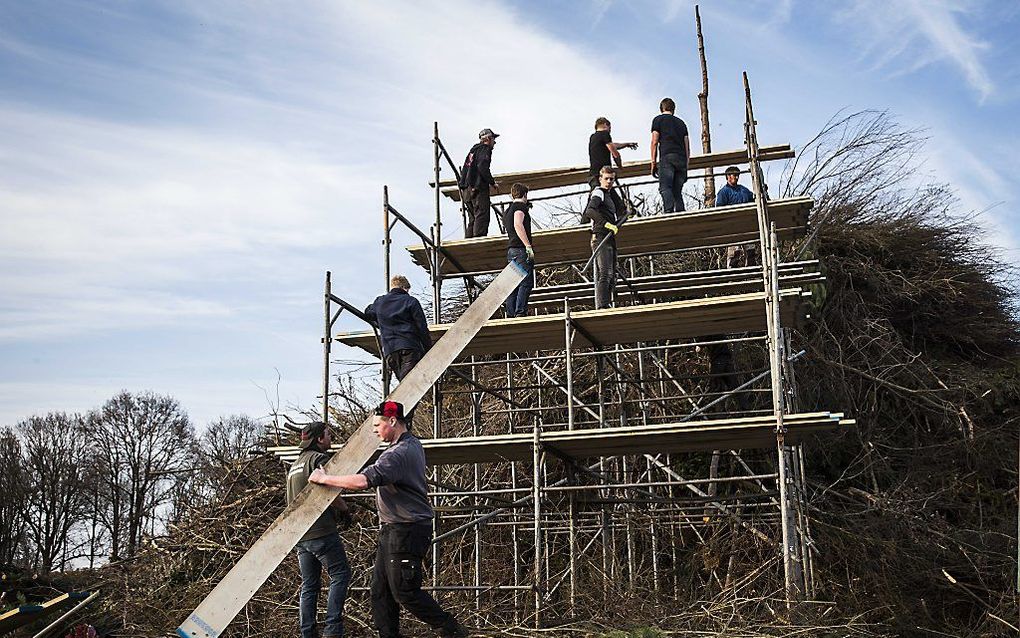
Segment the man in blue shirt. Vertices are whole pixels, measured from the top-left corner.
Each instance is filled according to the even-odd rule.
[[[730,166],[725,170],[726,183],[718,192],[716,198],[716,206],[723,206],[749,203],[754,201],[754,194],[748,189],[742,185],[738,184],[740,170],[735,166]]]

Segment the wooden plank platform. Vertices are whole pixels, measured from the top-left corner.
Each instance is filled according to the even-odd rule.
[[[622,227],[617,237],[618,254],[621,258],[710,246],[725,246],[758,241],[758,220],[754,203],[697,210],[693,212],[633,218]],[[590,224],[536,231],[532,238],[537,254],[536,265],[540,267],[562,264],[587,262],[592,253]],[[502,235],[447,241],[441,245],[465,272],[475,273],[500,271],[506,264],[507,237]],[[769,201],[769,212],[781,239],[800,237],[805,233],[808,214],[815,203],[810,197]],[[424,245],[407,246],[414,263],[429,269],[429,255]],[[442,274],[455,274],[460,270],[448,259],[442,259]]]
[[[618,279],[616,287],[616,301],[648,303],[653,299],[658,302],[683,298],[692,298],[716,295],[737,294],[762,291],[763,285],[760,266],[666,274],[629,278],[626,283]],[[570,284],[535,288],[529,299],[529,309],[554,310],[562,309],[564,298],[570,300],[571,306],[593,305],[593,285],[590,281]],[[781,288],[803,287],[824,281],[817,260],[779,264],[779,284]]]
[[[764,293],[751,293],[586,311],[572,313],[571,318],[578,330],[573,344],[576,348],[703,336],[726,333],[755,332],[765,330]],[[461,356],[564,349],[564,318],[562,314],[547,314],[509,319],[491,319],[484,324],[470,344],[462,351]],[[782,325],[793,326],[802,318],[804,298],[810,294],[798,288],[780,291]],[[335,338],[340,342],[379,356],[378,347],[374,331],[339,333]],[[450,324],[428,326],[434,342],[444,334]],[[594,345],[586,335],[598,342]]]
[[[763,416],[708,420],[641,426],[551,431],[540,434],[542,444],[576,459],[652,453],[675,453],[735,449],[768,449],[776,446],[774,416]],[[533,433],[524,433],[454,438],[422,439],[427,464],[440,465],[510,461],[530,461],[532,457]],[[786,415],[784,421],[787,428],[786,443],[799,444],[808,436],[854,425],[854,420],[844,418],[842,413],[816,412]],[[284,463],[292,463],[300,452],[296,446],[280,446],[268,450]],[[377,456],[386,447],[380,446]]]
[[[589,179],[589,165],[496,174],[492,177],[499,183],[499,188],[492,191],[493,196],[508,195],[513,182],[525,183],[532,192],[545,189],[587,184]],[[688,171],[710,168],[722,168],[737,164],[745,164],[749,161],[746,149],[739,149],[691,156]],[[619,179],[635,177],[650,177],[650,160],[624,162],[617,174]],[[760,147],[760,161],[768,161],[793,158],[795,153],[789,144]],[[455,179],[439,181],[443,195],[455,201],[460,201],[460,192]],[[434,181],[429,183],[429,187],[434,187]]]
[[[22,605],[0,615],[0,636],[10,632],[68,609],[73,605],[89,596],[89,592],[70,592],[41,603]]]

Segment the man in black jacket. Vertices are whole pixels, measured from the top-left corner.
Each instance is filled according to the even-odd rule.
[[[432,342],[424,312],[418,300],[409,294],[410,284],[406,277],[399,275],[391,277],[391,290],[386,294],[378,297],[364,312],[371,323],[379,328],[382,349],[388,369],[401,381],[414,367],[431,347]],[[413,409],[408,416],[408,424],[412,423]]]
[[[462,169],[459,186],[463,203],[467,212],[467,226],[465,230],[466,238],[483,237],[488,234],[491,207],[490,198],[490,188],[497,186],[490,169],[492,150],[499,135],[487,127],[479,133],[480,142],[473,146],[467,155]]]
[[[618,226],[625,214],[625,208],[623,200],[612,188],[616,178],[616,172],[610,165],[602,167],[599,173],[599,185],[592,192],[588,203],[582,215],[582,220],[591,220],[592,239],[591,243],[594,254],[595,309],[611,307],[615,287],[617,252],[615,236],[619,229]]]

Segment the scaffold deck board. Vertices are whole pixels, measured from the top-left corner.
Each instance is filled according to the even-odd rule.
[[[573,347],[583,348],[598,345],[609,345],[723,334],[761,331],[765,329],[764,294],[760,292],[576,312],[570,317],[577,330]],[[560,313],[505,319],[491,319],[484,324],[469,345],[462,351],[461,356],[564,349],[565,328],[564,315]],[[797,288],[780,291],[780,307],[783,325],[794,326],[802,318],[804,298],[810,294]],[[374,355],[379,356],[377,340],[373,331],[339,333],[335,339],[347,345],[360,348]],[[429,326],[434,341],[446,333],[449,323]]]
[[[574,459],[666,452],[673,453],[736,449],[755,449],[770,448],[776,446],[775,417],[768,416],[708,420],[641,426],[549,431],[541,433],[541,443]],[[427,463],[432,465],[532,460],[533,433],[527,433],[432,439],[422,439]],[[853,426],[854,420],[844,418],[842,413],[817,412],[785,415],[784,421],[787,431],[785,439],[788,444],[796,444],[813,434]],[[300,452],[295,446],[279,446],[268,450],[284,463],[292,463]]]
[[[758,241],[758,221],[756,208],[753,203],[699,210],[694,212],[633,218],[622,227],[617,237],[618,254],[622,258],[701,247],[733,245]],[[506,236],[499,235],[459,240],[445,241],[442,246],[452,259],[441,259],[443,274],[491,272],[501,270],[506,264]],[[536,231],[533,236],[537,266],[587,262],[592,252],[590,227],[585,225]],[[769,201],[769,214],[782,240],[804,235],[808,214],[814,203],[810,197]],[[407,246],[414,262],[429,269],[429,252],[424,245]]]
[[[73,592],[66,593],[42,603],[23,605],[10,610],[0,615],[0,635],[12,632],[19,628],[51,616],[70,607],[88,596],[90,592]]]
[[[755,292],[762,290],[763,284],[760,266],[752,266],[733,269],[664,274],[629,278],[625,281],[618,277],[616,288],[616,301],[636,301],[642,303],[660,302],[673,299]],[[573,304],[593,302],[593,282],[581,282],[569,284],[535,288],[529,299],[529,309],[562,309],[564,299],[568,299]],[[819,273],[817,260],[786,263],[779,266],[779,284],[781,288],[803,287],[824,281],[824,277]]]
[[[531,191],[577,185],[587,184],[589,177],[589,167],[585,165],[498,174],[493,176],[499,184],[499,189],[493,190],[493,195],[507,195],[514,181],[526,184]],[[735,164],[743,164],[749,162],[746,148],[691,156],[687,171],[711,168],[720,168]],[[617,174],[620,179],[643,176],[650,176],[650,161],[646,160],[625,162]],[[793,158],[795,153],[789,144],[760,147],[760,161],[768,161]],[[455,201],[460,201],[460,193],[455,180],[441,180],[440,185],[443,195]],[[434,182],[429,182],[430,187],[434,187]]]

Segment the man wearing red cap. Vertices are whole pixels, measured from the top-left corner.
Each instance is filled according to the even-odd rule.
[[[386,400],[376,408],[374,422],[377,436],[389,445],[376,462],[366,467],[358,474],[337,476],[326,474],[320,467],[307,478],[311,482],[347,490],[377,489],[377,506],[381,524],[371,590],[373,620],[381,638],[399,638],[399,606],[448,637],[464,637],[470,635],[453,615],[443,610],[430,595],[422,591],[423,561],[432,541],[432,522],[434,512],[428,500],[425,476],[425,456],[420,440],[406,429],[403,404]]]

